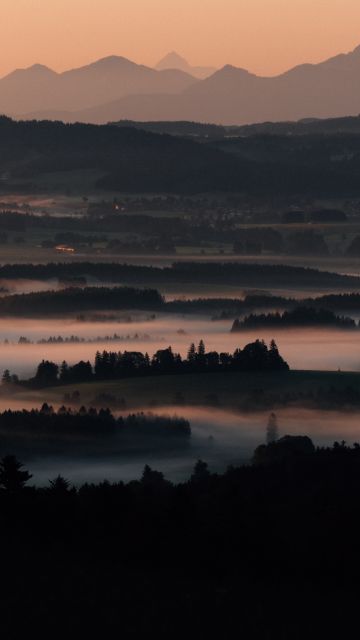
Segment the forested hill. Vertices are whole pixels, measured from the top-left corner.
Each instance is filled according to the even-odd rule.
[[[46,280],[54,278],[63,279],[70,281],[74,278],[84,277],[87,281],[89,277],[96,279],[100,282],[125,283],[137,286],[155,286],[172,283],[230,284],[243,287],[288,286],[329,289],[336,287],[357,291],[360,287],[360,278],[356,276],[291,265],[229,262],[188,262],[175,262],[169,267],[148,266],[111,262],[82,262],[35,264],[7,264],[0,266],[0,278],[12,280],[20,278],[25,279]]]
[[[61,122],[39,121],[23,121],[17,122],[5,117],[0,117],[0,173],[4,177],[8,174],[19,183],[31,180],[35,189],[39,174],[90,169],[99,172],[100,178],[96,186],[133,192],[150,191],[189,192],[231,189],[237,182],[239,160],[229,154],[183,138],[157,134],[133,128],[76,124],[67,125]]]
[[[131,120],[121,120],[114,123],[119,127],[133,127],[156,133],[165,133],[175,136],[192,137],[203,140],[210,139],[215,139],[256,136],[257,135],[304,136],[318,134],[324,135],[335,134],[360,134],[360,116],[350,116],[346,117],[318,119],[310,118],[297,121],[266,122],[244,125],[225,125],[205,124],[200,122],[182,121],[153,121],[143,122]]]
[[[60,172],[92,170],[96,173],[94,184],[97,188],[120,192],[175,193],[238,192],[261,195],[280,194],[311,194],[331,196],[359,196],[360,134],[307,135],[305,146],[302,136],[276,135],[263,134],[200,144],[194,140],[184,137],[153,133],[139,129],[107,125],[102,126],[44,121],[14,121],[5,117],[0,117],[0,189],[15,191],[19,189],[43,191],[50,188],[43,176]],[[82,183],[79,177],[79,188]]]

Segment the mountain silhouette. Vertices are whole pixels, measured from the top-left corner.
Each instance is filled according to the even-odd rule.
[[[0,81],[0,110],[11,115],[25,114],[34,117],[100,123],[124,119],[145,121],[154,120],[185,120],[223,124],[249,124],[258,122],[298,120],[308,118],[333,118],[359,114],[360,109],[360,46],[353,51],[336,56],[319,64],[303,64],[275,77],[262,77],[228,64],[205,79],[200,80],[180,69],[154,70],[131,62],[123,58],[108,58],[83,68],[57,75],[43,67],[30,68],[25,73],[16,72],[16,83],[13,74],[11,89],[4,90],[4,83],[9,81],[9,77]],[[41,108],[24,108],[31,100],[25,100],[26,92],[36,86],[35,93],[41,96]],[[167,61],[178,61],[178,54],[171,54]]]
[[[124,97],[132,94],[177,93],[182,91],[197,81],[192,76],[178,69],[158,71],[146,66],[137,64],[125,58],[118,56],[110,56],[85,66],[67,71],[59,74],[41,65],[35,65],[26,69],[19,69],[0,80],[0,112],[7,114],[20,114],[40,110],[68,110],[73,111],[83,109]]]
[[[181,70],[199,79],[203,79],[213,74],[216,70],[214,67],[191,66],[188,61],[177,53],[173,51],[165,56],[165,57],[158,62],[155,68],[159,70],[174,69]]]

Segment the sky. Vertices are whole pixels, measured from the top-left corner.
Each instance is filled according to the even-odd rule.
[[[0,0],[0,20],[2,26],[0,44],[0,77],[18,67],[25,67],[35,63],[43,63],[58,71],[82,65],[108,55],[122,55],[140,63],[152,66],[169,51],[176,50],[193,64],[220,67],[226,64],[232,64],[262,75],[274,75],[302,62],[318,62],[340,52],[348,52],[360,44],[360,0]]]

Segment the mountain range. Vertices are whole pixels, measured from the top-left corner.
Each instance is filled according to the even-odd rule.
[[[303,64],[275,77],[261,77],[240,68],[228,65],[212,73],[211,69],[193,67],[177,54],[168,54],[154,69],[117,56],[108,57],[81,68],[59,73],[41,65],[15,71],[0,80],[0,112],[17,118],[54,119],[72,122],[104,123],[124,119],[146,121],[167,121],[182,120],[240,125],[266,121],[285,121],[309,118],[331,118],[358,114],[360,110],[360,47],[347,54],[341,54],[318,64]]]

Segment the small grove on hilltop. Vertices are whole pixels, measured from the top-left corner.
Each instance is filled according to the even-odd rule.
[[[125,378],[129,377],[178,374],[237,371],[289,371],[289,366],[280,355],[275,341],[271,341],[270,347],[262,340],[255,341],[235,350],[233,354],[213,351],[208,352],[202,339],[197,347],[192,343],[189,348],[187,357],[183,359],[179,353],[174,353],[171,347],[159,350],[150,358],[149,354],[135,351],[113,352],[105,351],[96,353],[93,367],[89,361],[81,361],[73,365],[69,365],[64,361],[61,365],[48,361],[43,361],[38,365],[35,377],[25,383],[40,387],[62,384],[88,382],[95,380],[107,380]],[[12,376],[7,369],[3,375],[3,385],[10,384],[19,380]]]

